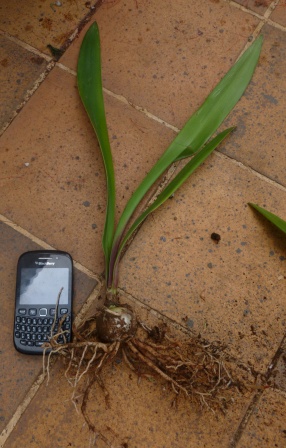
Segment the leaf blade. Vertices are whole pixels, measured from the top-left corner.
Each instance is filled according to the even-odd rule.
[[[262,45],[262,36],[260,36],[246,51],[215,88],[195,114],[192,116],[162,156],[150,171],[136,190],[128,202],[120,218],[115,232],[113,244],[113,257],[119,246],[120,240],[127,225],[135,210],[140,202],[151,187],[174,160],[188,156],[183,153],[186,147],[190,147],[192,152],[196,152],[211,136],[216,130],[240,98],[245,90],[254,72],[260,53]]]
[[[129,239],[139,226],[147,217],[149,215],[163,204],[172,194],[176,192],[187,179],[206,159],[218,146],[235,128],[231,127],[221,132],[213,139],[209,142],[189,161],[175,177],[158,196],[154,202],[137,218],[128,230],[121,243],[114,264],[115,276],[114,281],[117,282],[117,275],[118,265],[121,253]]]
[[[262,215],[279,229],[286,234],[286,221],[285,221],[276,215],[261,207],[256,204],[252,203],[248,203],[248,204]]]
[[[86,33],[81,46],[79,55],[77,71],[77,79],[79,94],[97,136],[103,159],[105,170],[107,186],[107,201],[105,223],[102,241],[106,265],[106,273],[108,273],[110,256],[114,232],[115,212],[115,182],[114,169],[110,144],[106,120],[103,95],[101,72],[101,63],[100,40],[98,27],[96,23],[93,23]]]

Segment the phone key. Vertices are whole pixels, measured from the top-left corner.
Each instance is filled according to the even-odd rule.
[[[49,327],[45,326],[43,328],[43,333],[48,333],[48,328]]]
[[[32,319],[31,318],[28,318],[27,317],[26,322],[29,326],[32,322]]]
[[[67,317],[66,315],[65,322],[70,322],[70,316],[68,315]]]
[[[33,333],[36,333],[37,331],[37,327],[36,326],[32,326],[31,329]]]
[[[47,316],[47,308],[41,308],[39,311],[39,315],[42,316]]]
[[[32,333],[31,337],[33,341],[35,341],[37,337],[35,333]]]
[[[33,331],[31,329],[32,327],[28,325],[27,325],[26,329],[28,329],[25,331],[29,332]]]
[[[34,346],[34,342],[30,340],[28,340],[27,345],[30,346]]]
[[[44,342],[45,341],[49,341],[47,340],[49,339],[47,334],[43,334],[42,338]]]
[[[38,325],[42,325],[42,319],[39,318],[38,321]]]
[[[32,324],[35,325],[37,325],[37,319],[35,318],[32,319]]]
[[[21,323],[24,324],[26,323],[26,318],[24,317],[21,318]]]
[[[64,323],[64,328],[65,330],[69,330],[70,328],[70,324],[68,323]]]
[[[18,338],[20,338],[20,332],[18,331],[15,332],[15,337]]]
[[[20,328],[21,331],[25,332],[26,330],[26,326],[25,325],[21,325]]]
[[[37,327],[37,331],[38,333],[42,333],[43,331],[42,327]]]
[[[50,326],[51,325],[52,325],[54,321],[54,319],[50,318],[48,322]]]
[[[26,340],[29,340],[27,341],[31,340],[31,336],[28,332],[26,335]]]
[[[45,317],[42,321],[43,325],[45,325],[45,327],[48,323],[48,319],[46,318]]]
[[[18,312],[20,315],[25,315],[26,313],[26,309],[19,309]]]
[[[16,317],[16,322],[19,323],[20,323],[22,318],[19,316]]]
[[[20,344],[23,345],[27,345],[27,341],[23,340],[20,340]]]
[[[36,347],[41,347],[43,343],[44,342],[36,341],[35,344]]]
[[[68,313],[68,309],[67,308],[63,308],[60,310],[60,314],[67,314]]]
[[[42,341],[42,336],[43,335],[39,334],[37,336],[37,341]]]
[[[26,336],[25,333],[21,333],[21,338],[24,339],[25,339]]]
[[[16,330],[20,330],[21,326],[18,324],[16,324],[15,327]]]
[[[29,315],[32,316],[36,316],[37,314],[37,309],[36,308],[33,308],[29,309]]]

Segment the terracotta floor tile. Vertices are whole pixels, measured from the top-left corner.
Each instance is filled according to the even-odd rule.
[[[103,267],[103,259],[101,241],[105,207],[105,179],[101,157],[94,133],[78,96],[75,77],[62,70],[55,68],[1,138],[1,163],[2,169],[0,179],[2,195],[0,206],[1,212],[7,217],[55,247],[72,252],[74,259],[101,274]],[[118,213],[123,207],[132,192],[172,139],[175,134],[163,126],[147,118],[142,114],[108,96],[106,100],[107,117],[114,156],[118,189]]]
[[[255,448],[284,447],[286,444],[286,427],[285,420],[286,398],[278,392],[270,390],[265,391],[256,407],[240,440],[236,448]]]
[[[143,107],[171,124],[181,127],[202,102],[210,91],[231,66],[243,48],[258,23],[256,18],[224,2],[208,2],[205,8],[201,8],[201,2],[194,0],[181,0],[174,3],[167,0],[154,1],[128,0],[127,1],[102,4],[93,18],[98,22],[101,34],[103,78],[104,86],[114,92],[125,96],[130,102]],[[74,42],[64,56],[62,62],[75,69],[80,41],[86,30],[81,33],[80,39]]]
[[[257,14],[264,15],[264,14],[271,2],[271,0],[234,0],[235,2],[236,3],[244,7],[257,13]]]
[[[61,47],[73,33],[79,24],[90,11],[90,7],[86,5],[87,2],[83,0],[73,1],[61,1],[61,6],[57,6],[49,0],[43,0],[40,2],[36,2],[29,0],[20,5],[16,0],[12,0],[8,2],[2,2],[0,9],[0,29],[5,32],[27,43],[45,53],[51,55],[47,45],[51,45],[57,48]],[[92,6],[98,2],[94,0],[88,3]]]
[[[47,63],[44,59],[24,49],[5,37],[5,36],[0,35],[0,41],[1,59],[0,63],[1,69],[0,77],[1,81],[1,94],[0,117],[0,129],[13,118],[14,114],[21,104],[24,99],[27,92],[33,88],[34,84],[39,77],[46,69]]]
[[[113,363],[105,368],[102,375],[106,388],[110,395],[110,409],[106,408],[103,394],[99,387],[95,387],[90,396],[88,407],[88,414],[94,424],[114,446],[142,447],[179,448],[191,447],[218,448],[227,447],[239,422],[247,408],[251,395],[245,396],[233,396],[234,402],[229,407],[224,418],[221,414],[214,415],[210,410],[202,412],[183,400],[179,400],[177,409],[171,406],[174,396],[170,389],[158,379],[149,380],[142,378],[138,384],[138,377],[125,366],[118,356]],[[64,368],[59,362],[52,370],[50,383],[47,387],[45,382],[31,404],[28,412],[24,413],[21,419],[5,445],[10,448],[19,447],[24,440],[32,448],[40,447],[49,448],[52,438],[54,447],[59,448],[65,446],[78,448],[92,446],[102,448],[106,446],[102,441],[98,440],[89,432],[80,411],[82,397],[78,391],[76,402],[79,408],[78,414],[71,400],[72,390],[64,376]],[[145,320],[144,312],[136,308],[136,314]]]
[[[232,354],[246,362],[250,361],[258,369],[264,370],[274,355],[285,331],[286,323],[284,316],[285,260],[286,241],[284,235],[277,232],[267,221],[260,219],[247,205],[248,201],[255,202],[282,216],[286,217],[285,193],[257,177],[247,170],[218,155],[214,156],[160,209],[145,223],[123,259],[120,275],[122,288],[165,315],[210,340],[220,340],[226,343]],[[218,244],[210,238],[213,231],[221,235],[221,240]]]
[[[227,124],[237,125],[237,130],[229,140],[223,150],[232,157],[253,168],[268,177],[286,186],[285,172],[284,167],[286,163],[285,144],[285,98],[286,82],[284,74],[286,69],[286,33],[269,26],[265,26],[262,30],[264,41],[261,58],[253,79],[244,96],[231,114]]]
[[[270,19],[285,27],[286,25],[286,4],[285,0],[280,0],[278,4],[272,14],[271,13]]]
[[[4,223],[0,222],[0,267],[1,275],[0,279],[1,287],[1,311],[0,315],[1,335],[0,368],[0,431],[4,428],[34,382],[42,367],[42,358],[35,356],[29,356],[19,353],[14,349],[13,340],[14,310],[14,301],[16,274],[16,267],[19,256],[25,251],[41,249],[40,247]],[[74,288],[75,293],[74,300],[74,312],[78,311],[96,284],[95,280],[89,278],[81,272],[75,269]]]

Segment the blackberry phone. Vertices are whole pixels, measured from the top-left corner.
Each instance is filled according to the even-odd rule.
[[[16,291],[14,329],[14,345],[16,349],[22,353],[29,354],[43,354],[43,349],[42,345],[50,339],[51,335],[62,333],[57,339],[57,343],[71,342],[72,316],[73,267],[71,256],[67,252],[56,251],[41,250],[23,253],[19,258],[17,268]]]

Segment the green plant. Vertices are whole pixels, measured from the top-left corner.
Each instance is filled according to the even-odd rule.
[[[279,229],[286,234],[286,221],[285,221],[276,215],[257,205],[252,203],[249,203],[249,205],[257,211],[267,219]]]
[[[224,355],[222,346],[204,342],[202,338],[188,337],[188,344],[179,344],[173,339],[165,336],[166,328],[158,326],[151,328],[141,323],[140,330],[137,319],[131,307],[125,304],[120,304],[117,295],[119,262],[124,248],[133,234],[146,217],[166,201],[207,158],[230,133],[234,128],[229,128],[212,137],[242,95],[251,79],[259,57],[262,44],[262,37],[258,38],[244,53],[210,94],[202,105],[189,120],[135,191],[129,200],[116,226],[115,223],[115,185],[114,170],[105,114],[102,88],[99,33],[97,25],[93,23],[87,32],[81,46],[78,64],[78,85],[80,96],[97,136],[105,167],[107,186],[107,197],[106,218],[102,241],[105,259],[105,281],[104,306],[95,315],[83,322],[79,328],[73,328],[74,342],[60,345],[56,339],[63,334],[60,323],[57,335],[51,337],[46,347],[68,359],[69,363],[66,375],[70,369],[75,368],[76,372],[68,380],[76,388],[82,377],[89,373],[89,382],[84,392],[81,409],[89,428],[96,433],[96,429],[87,412],[89,393],[95,381],[105,390],[102,380],[99,375],[104,365],[120,351],[123,359],[130,369],[143,375],[158,375],[169,384],[177,395],[181,394],[195,402],[208,407],[223,409],[231,402],[234,388],[243,388],[238,378],[233,379],[231,365]],[[134,213],[145,196],[162,174],[175,162],[186,158],[190,159],[147,208],[134,220]],[[107,441],[102,433],[101,438]]]
[[[229,128],[215,136],[210,142],[209,140],[243,94],[252,76],[259,58],[262,42],[262,35],[250,46],[214,89],[199,109],[188,121],[130,198],[116,226],[115,225],[115,187],[114,170],[105,114],[102,87],[99,30],[95,22],[86,33],[81,46],[78,63],[78,87],[80,96],[96,133],[101,150],[106,173],[107,189],[107,198],[106,217],[103,238],[103,247],[105,258],[105,277],[108,294],[115,297],[117,293],[118,281],[118,268],[121,254],[129,239],[146,217],[167,200],[229,134],[235,128]],[[181,159],[191,157],[191,159],[156,199],[137,219],[132,221],[135,210],[153,185],[172,163]]]

